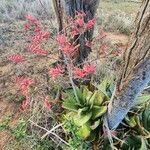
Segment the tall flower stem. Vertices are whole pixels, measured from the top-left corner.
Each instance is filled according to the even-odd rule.
[[[70,68],[66,55],[64,55],[65,64],[66,64],[69,76],[69,78],[71,85],[73,89],[76,100],[77,103],[80,104],[79,98],[78,98],[76,90],[75,85],[73,81],[72,69]]]

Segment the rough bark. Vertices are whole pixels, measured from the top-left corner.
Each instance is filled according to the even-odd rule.
[[[60,32],[63,28],[63,13],[62,8],[63,10],[61,0],[52,0],[54,9],[55,11],[56,16],[59,29]]]
[[[99,3],[100,0],[65,0],[65,8],[66,14],[72,17],[76,16],[75,15],[75,12],[78,11],[83,11],[88,15],[85,18],[85,22],[86,22],[91,19],[94,18],[96,10],[97,10]],[[84,34],[80,35],[79,39],[78,36],[74,38],[77,39],[77,44],[80,44],[79,50],[76,56],[75,60],[75,64],[78,64],[83,62],[88,56],[91,51],[91,48],[90,48],[86,46],[85,45],[85,41],[86,39],[90,41],[91,40],[92,40],[93,33],[94,29],[92,30],[86,31]]]
[[[139,94],[144,88],[150,80],[150,0],[144,0],[140,10],[135,21],[135,26],[133,34],[132,34],[126,51],[124,54],[124,59],[123,57],[124,63],[120,70],[120,75],[118,80],[117,81],[116,88],[114,94],[111,99],[110,103],[108,107],[107,118],[110,129],[115,129],[120,123],[129,111],[134,105],[136,98]]]

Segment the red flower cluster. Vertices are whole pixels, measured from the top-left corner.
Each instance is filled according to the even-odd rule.
[[[49,53],[48,52],[41,48],[40,45],[31,45],[33,44],[29,45],[27,49],[31,52],[37,55],[41,56],[45,56]]]
[[[30,84],[31,86],[34,82],[31,78],[19,77],[17,77],[15,81],[15,83],[19,85],[19,88],[21,92],[23,95],[28,96],[29,92],[29,90]]]
[[[54,78],[60,76],[63,72],[64,67],[62,65],[58,65],[54,68],[53,68],[49,71],[49,75]]]
[[[46,96],[44,100],[44,104],[45,108],[50,109],[52,108],[52,101],[51,103],[48,96]]]
[[[33,53],[37,55],[39,55],[44,56],[48,54],[48,52],[41,48],[40,43],[44,41],[44,40],[48,40],[51,35],[51,33],[49,32],[43,31],[43,29],[40,23],[39,22],[34,16],[28,15],[27,17],[26,15],[27,23],[25,25],[25,29],[26,31],[30,29],[31,26],[34,26],[35,27],[33,31],[34,31],[34,33],[31,39],[31,43],[28,47],[28,50]]]
[[[94,72],[95,72],[96,68],[94,65],[86,64],[88,65],[84,65],[83,69],[75,67],[74,70],[74,74],[75,78],[83,78],[88,75]]]
[[[25,60],[25,57],[20,54],[12,54],[14,55],[7,56],[7,60],[9,60],[13,62],[17,63],[21,62]]]
[[[86,40],[85,46],[89,47],[90,49],[92,45],[92,41]]]
[[[29,97],[25,97],[27,98],[22,102],[21,107],[21,108],[23,111],[27,109],[30,105],[30,101]]]
[[[94,18],[90,20],[89,20],[86,25],[87,29],[90,30],[93,28],[96,22],[96,19]]]
[[[86,31],[84,30],[91,30],[94,26],[96,22],[96,19],[94,18],[88,21],[87,23],[83,20],[85,20],[86,13],[85,15],[84,11],[78,11],[80,12],[76,12],[76,15],[74,21],[72,18],[71,20],[72,24],[71,28],[71,32],[72,36],[75,36],[80,34],[84,32]]]
[[[26,110],[30,105],[29,90],[30,84],[31,86],[34,82],[31,78],[21,77],[16,77],[15,82],[18,86],[19,84],[19,89],[24,96],[26,97],[24,101],[22,102],[21,107],[22,110]]]
[[[59,48],[64,54],[69,55],[73,55],[80,45],[77,45],[75,46],[68,41],[67,37],[63,34],[58,34],[55,39],[56,43],[59,47]]]

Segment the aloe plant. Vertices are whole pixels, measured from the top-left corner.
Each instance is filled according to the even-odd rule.
[[[98,90],[96,90],[93,92],[89,90],[86,86],[79,87],[81,88],[76,87],[76,93],[78,97],[80,103],[76,102],[75,95],[74,97],[72,92],[71,92],[68,94],[68,98],[64,100],[63,104],[63,108],[67,109],[68,111],[67,115],[71,118],[73,119],[74,123],[78,128],[77,135],[78,133],[78,136],[84,139],[86,139],[90,137],[90,136],[93,137],[92,139],[94,140],[94,137],[92,136],[91,135],[92,131],[93,131],[98,128],[98,127],[101,123],[101,118],[100,118],[107,110],[106,102],[104,105],[105,100],[107,99],[105,94],[102,92]]]

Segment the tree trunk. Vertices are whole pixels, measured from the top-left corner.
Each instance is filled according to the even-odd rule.
[[[87,16],[85,18],[85,22],[94,18],[96,10],[97,10],[99,3],[100,0],[65,0],[65,6],[66,14],[72,17],[76,16],[75,15],[75,12],[78,11],[83,11],[85,12]],[[81,37],[76,36],[78,37],[75,38],[78,39],[76,44],[80,44],[79,50],[76,56],[75,60],[75,64],[79,64],[83,62],[88,56],[88,55],[91,51],[91,48],[90,48],[86,46],[85,47],[85,43],[86,39],[90,41],[92,40],[93,33],[94,29],[87,31],[83,34],[79,36]]]
[[[116,88],[114,94],[111,99],[110,103],[108,107],[107,117],[108,123],[110,129],[115,129],[120,123],[124,118],[129,111],[134,105],[135,101],[137,97],[148,83],[150,80],[150,0],[144,0],[142,4],[141,9],[138,14],[135,22],[135,26],[133,34],[132,34],[126,51],[124,54],[124,64],[123,64],[121,69],[119,78],[117,81]]]
[[[61,0],[52,0],[54,9],[56,16],[59,29],[59,33],[63,28],[63,16],[62,5]]]

